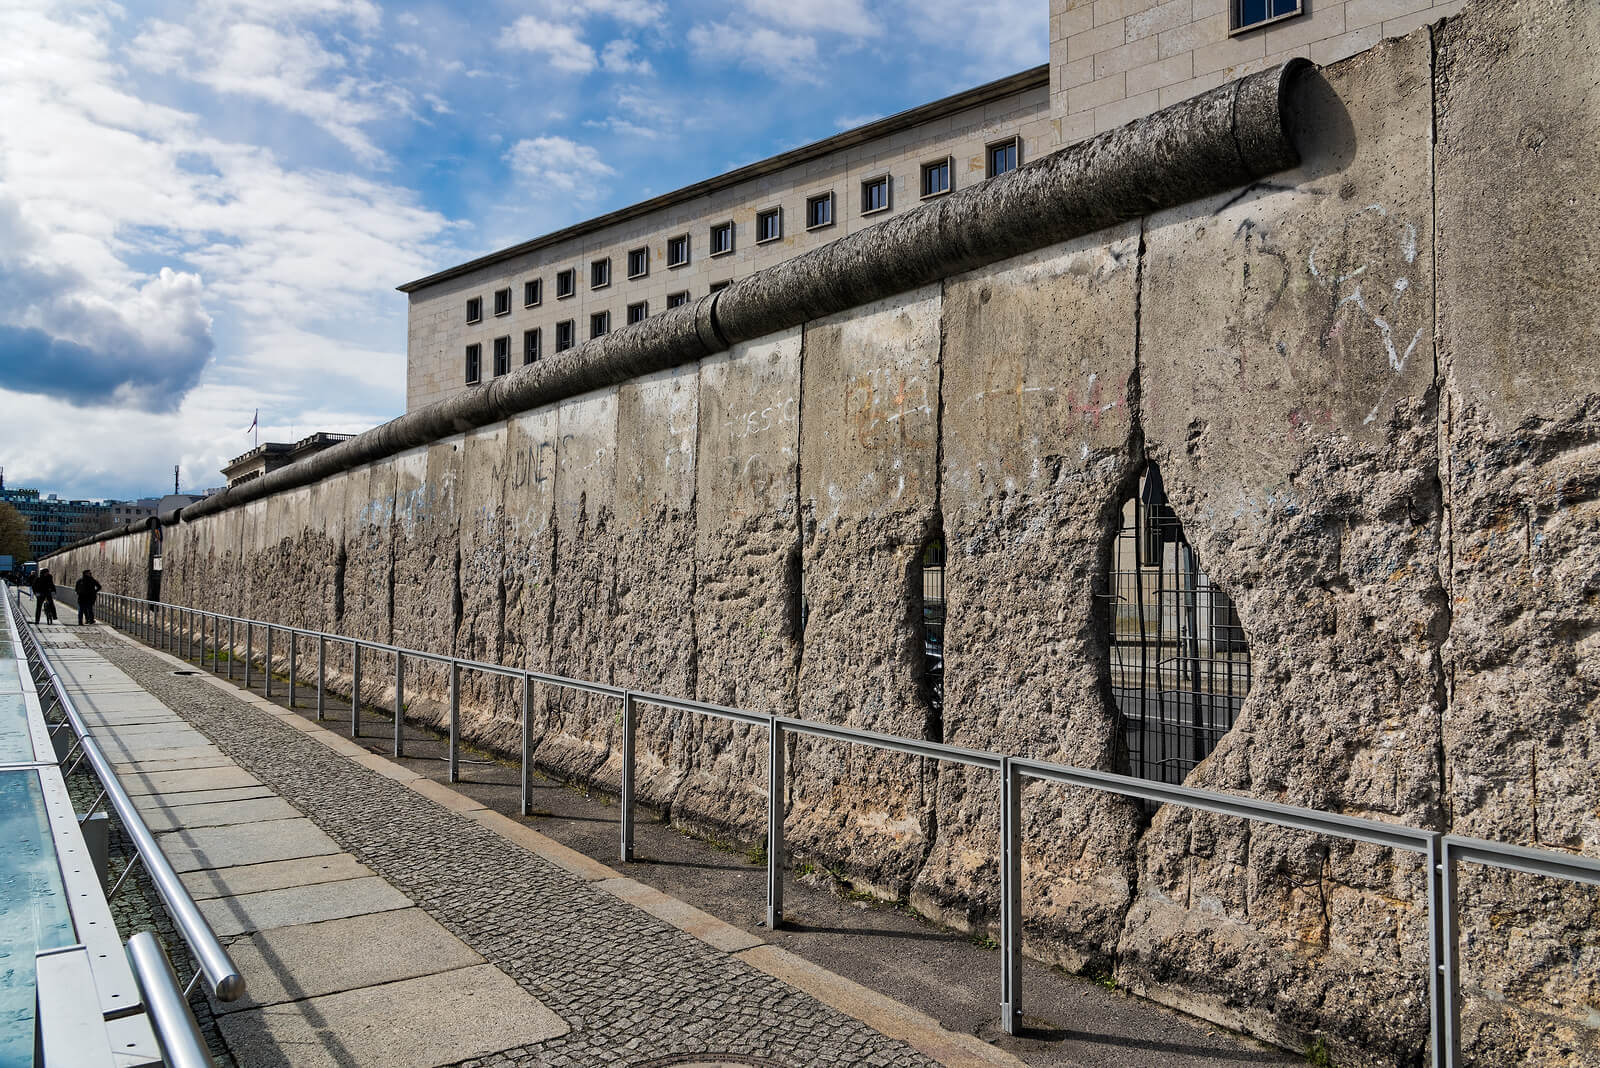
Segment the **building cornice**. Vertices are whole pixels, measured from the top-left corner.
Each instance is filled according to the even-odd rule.
[[[978,87],[880,119],[760,161],[474,259],[397,287],[399,292],[410,293],[548,247],[700,197],[842,150],[889,136],[895,133],[1015,94],[1049,85],[1049,64],[1045,64]]]

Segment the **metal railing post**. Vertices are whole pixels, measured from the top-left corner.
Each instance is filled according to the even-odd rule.
[[[266,636],[263,672],[264,686],[264,695],[269,701],[272,697],[273,671],[273,636],[274,628],[269,621],[266,625]]]
[[[522,678],[521,709],[521,815],[526,816],[531,815],[531,740],[531,699],[532,681],[531,676],[524,674]]]
[[[393,755],[400,758],[403,754],[403,655],[397,650],[394,655],[394,703],[393,707],[394,723]]]
[[[351,701],[351,738],[359,737],[360,725],[359,714],[361,675],[361,646],[359,642],[352,640],[352,678]]]
[[[448,781],[452,783],[459,781],[459,691],[460,666],[459,661],[451,660],[450,665],[449,693],[448,750]]]
[[[1021,776],[1009,757],[1003,757],[1001,771],[1001,946],[1001,1023],[1005,1034],[1016,1035],[1021,1025],[1020,966],[1021,948],[1022,876],[1021,849]]]
[[[202,612],[199,616],[197,631],[198,637],[199,655],[197,661],[197,666],[203,671],[205,667],[206,645],[206,630],[207,618]]]
[[[220,673],[220,656],[222,648],[221,636],[222,618],[219,614],[213,616],[213,645],[212,668],[214,674]]]
[[[316,714],[317,721],[323,721],[325,717],[326,644],[326,637],[319,632],[318,637]]]
[[[620,859],[624,862],[632,862],[634,852],[634,820],[636,709],[633,692],[629,690],[623,694],[621,753],[620,814]]]
[[[1429,930],[1431,1064],[1436,1068],[1454,1068],[1460,1061],[1457,1012],[1459,1004],[1459,969],[1457,959],[1458,903],[1456,863],[1447,840],[1440,833],[1430,836],[1426,852]]]
[[[290,645],[288,661],[288,708],[292,710],[296,707],[297,673],[297,658],[298,636],[295,630],[289,629],[288,634]]]
[[[236,635],[236,621],[235,617],[229,617],[228,627],[229,631],[229,656],[227,676],[230,681],[234,678],[235,671],[234,666],[237,646]]]
[[[243,678],[244,687],[249,690],[251,686],[253,663],[253,623],[245,621],[245,654]]]
[[[784,820],[785,812],[785,770],[784,731],[780,720],[773,716],[768,725],[769,757],[767,843],[767,926],[769,931],[777,929],[783,918],[783,887],[782,878],[785,848]]]

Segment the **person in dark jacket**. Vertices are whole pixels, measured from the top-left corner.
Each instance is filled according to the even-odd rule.
[[[49,568],[45,567],[40,569],[34,579],[32,587],[35,597],[35,626],[40,623],[41,612],[46,617],[49,623],[56,623],[56,609],[53,597],[56,587]]]
[[[78,607],[78,625],[95,625],[94,604],[101,585],[87,568],[74,586]]]

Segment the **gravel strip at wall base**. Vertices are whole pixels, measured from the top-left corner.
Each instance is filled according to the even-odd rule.
[[[110,636],[89,635],[86,642],[212,739],[225,753],[299,809],[338,842],[568,1022],[573,1032],[547,1043],[464,1062],[471,1065],[632,1065],[668,1055],[713,1052],[770,1058],[786,1065],[932,1065],[932,1060],[581,881],[462,816],[445,811],[402,785],[359,766],[201,679],[172,676],[170,666]]]

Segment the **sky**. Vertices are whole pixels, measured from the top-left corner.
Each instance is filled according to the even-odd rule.
[[[365,0],[228,0],[141,4],[0,0],[0,246],[0,461],[8,487],[28,486],[70,497],[134,498],[170,492],[177,464],[184,493],[221,485],[220,465],[252,446],[248,428],[259,410],[260,440],[294,441],[316,430],[361,432],[403,412],[407,300],[394,287],[436,270],[1046,61],[1047,0],[690,0],[620,0],[383,4]]]

